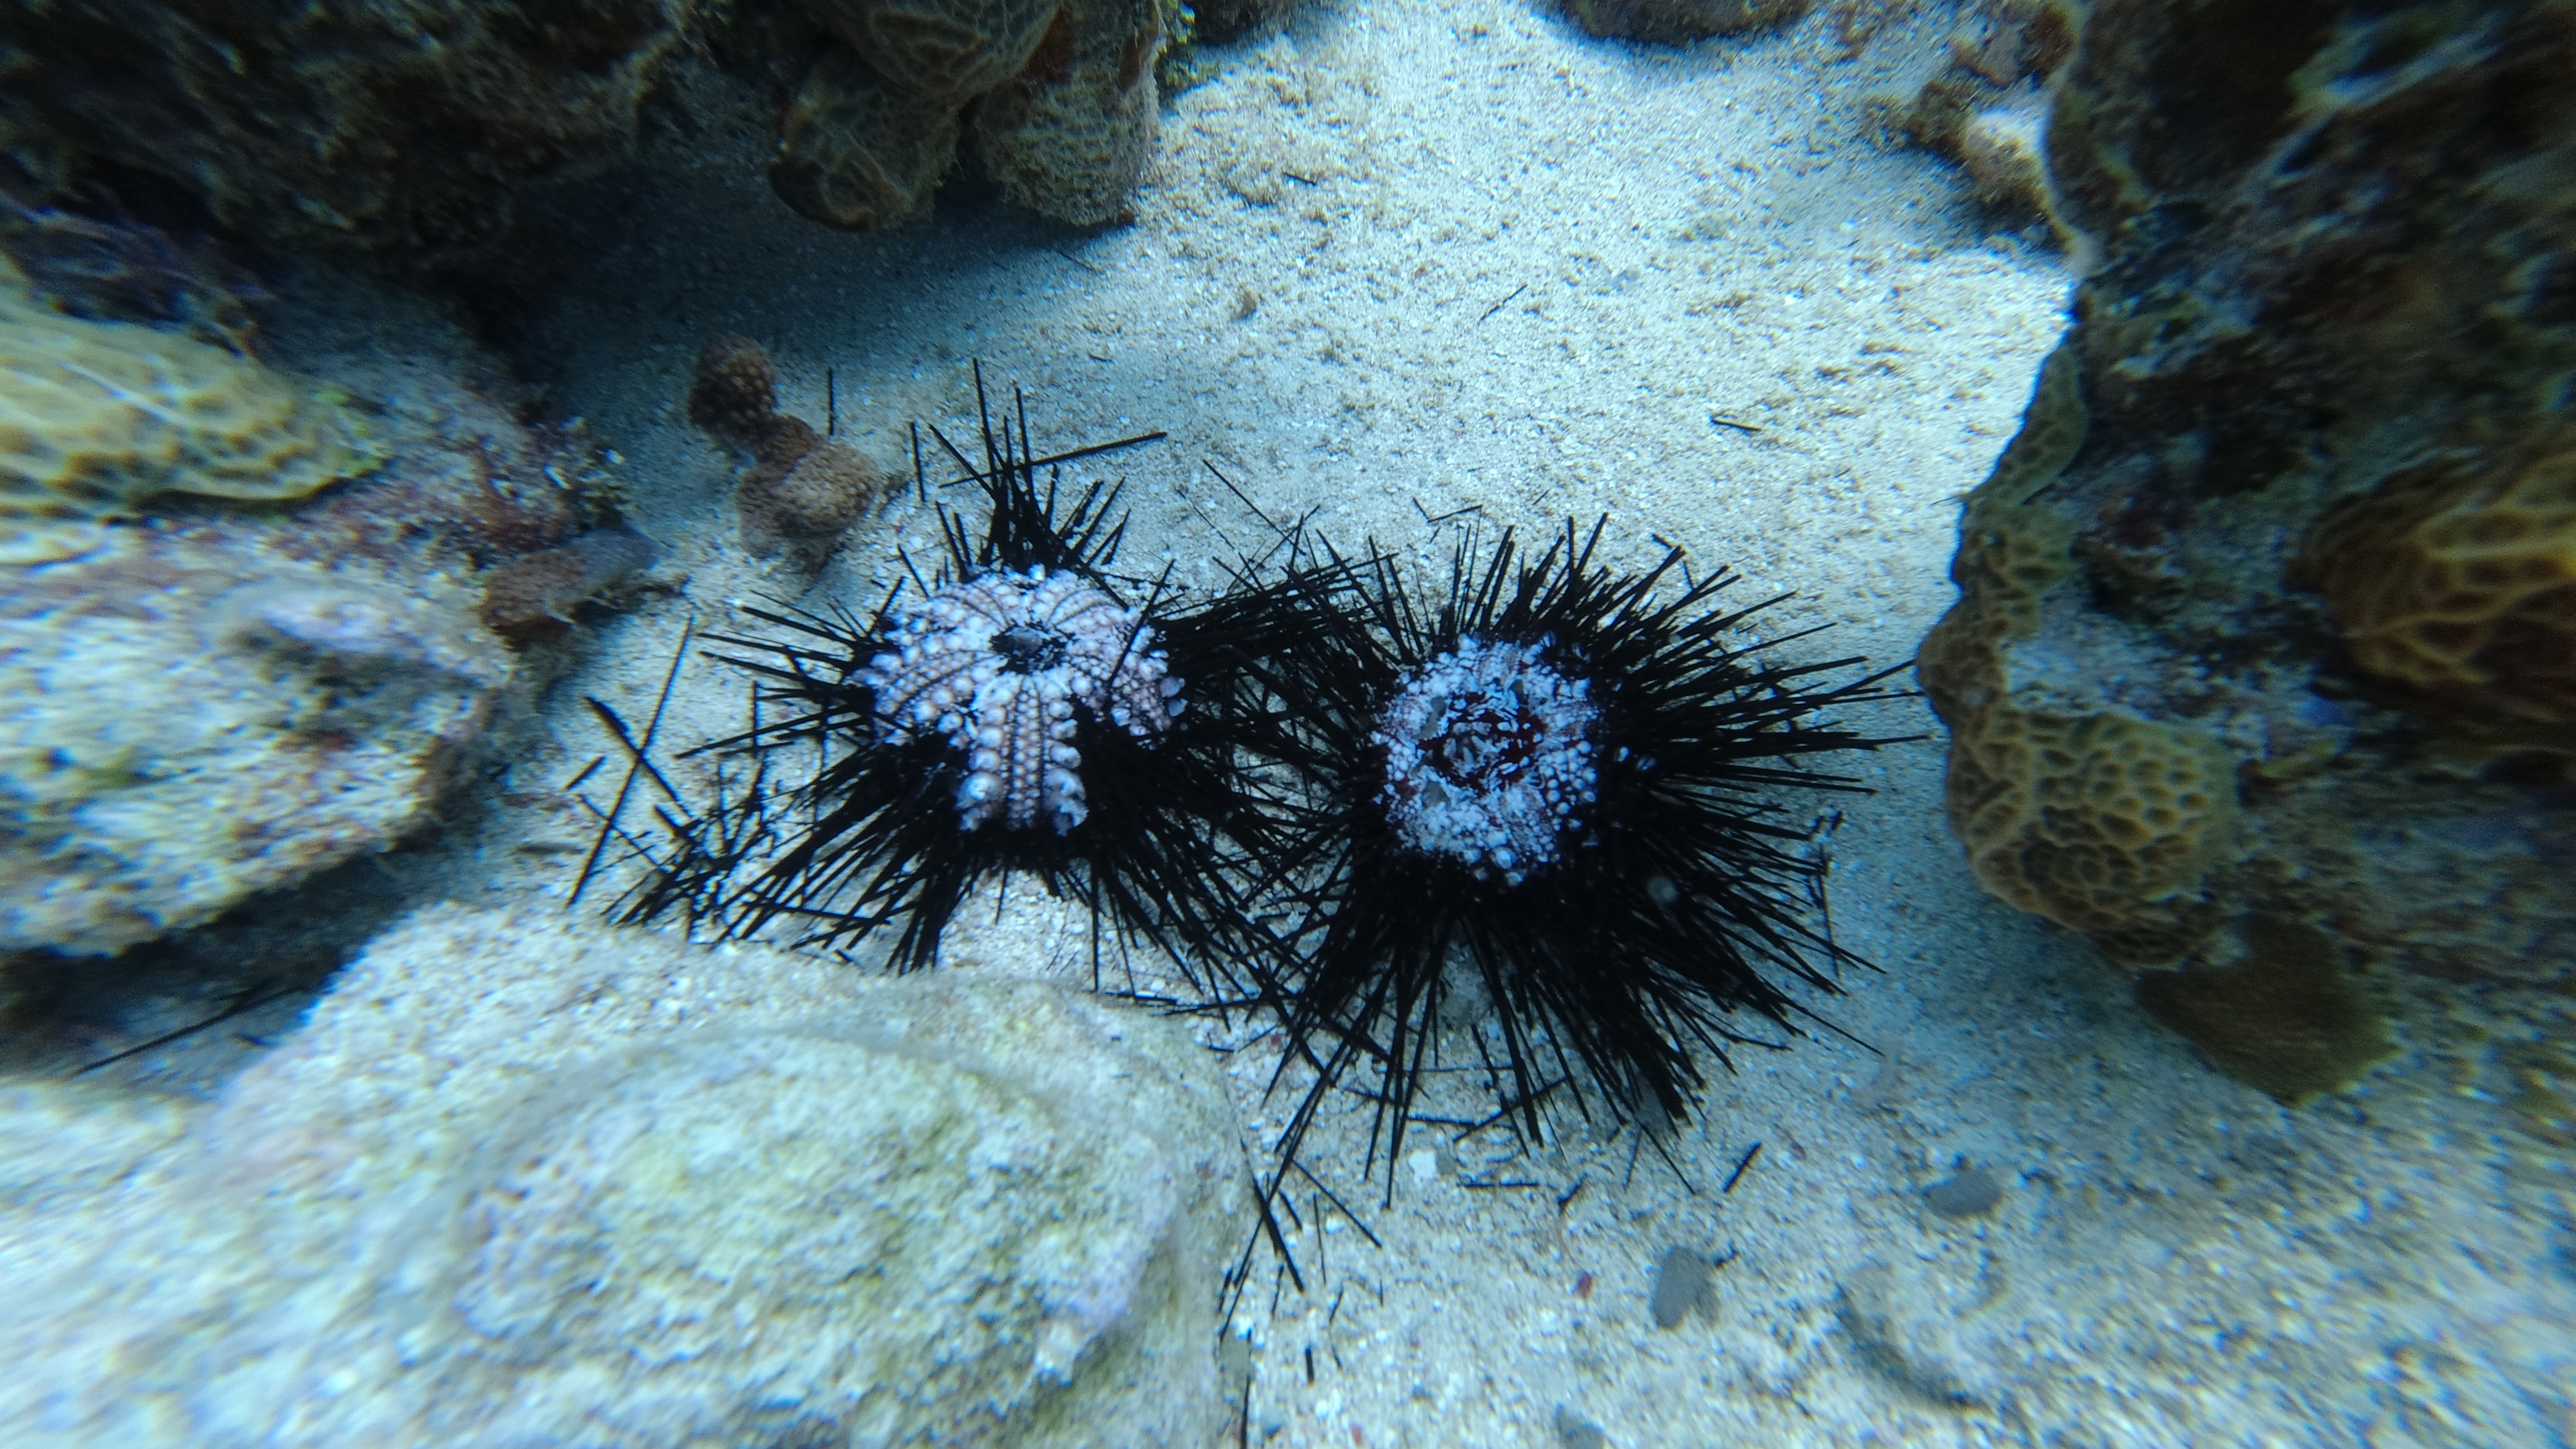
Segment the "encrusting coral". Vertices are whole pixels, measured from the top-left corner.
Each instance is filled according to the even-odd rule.
[[[776,368],[759,343],[728,333],[711,339],[701,350],[687,399],[691,420],[733,450],[751,456],[734,493],[744,549],[758,556],[786,554],[794,568],[811,573],[829,559],[848,528],[886,501],[893,489],[883,472],[863,454],[838,440],[823,437],[800,419],[776,411]]]
[[[2260,8],[2096,0],[2050,94],[2048,194],[2058,222],[2099,255],[2075,294],[2076,326],[2046,369],[2022,431],[1966,507],[1953,574],[1962,595],[1919,654],[1922,683],[1951,731],[1950,818],[1989,890],[2082,931],[2122,962],[2179,969],[2141,978],[2140,1000],[2226,1070],[2287,1099],[2339,1086],[2388,1053],[2387,1017],[2408,1049],[2466,1082],[2495,1077],[2505,1053],[2576,1034],[2576,874],[2565,866],[2576,810],[2576,440],[2559,401],[2576,361],[2567,279],[2576,276],[2576,184],[2576,5],[2503,3],[2312,7],[2293,25]],[[2494,1099],[2530,1097],[2497,1077]]]
[[[151,495],[175,491],[247,501],[297,499],[377,465],[378,459],[352,415],[315,388],[205,342],[131,323],[95,321],[61,315],[31,299],[14,267],[0,259],[0,566],[75,558],[106,540],[108,520],[133,516]]]
[[[1213,1444],[1229,1408],[1214,1356],[1223,1265],[1248,1228],[1249,1178],[1229,1102],[1207,1054],[1169,1022],[1071,990],[979,972],[869,978],[829,962],[589,925],[538,904],[507,913],[437,906],[370,943],[291,1037],[204,1107],[142,1104],[51,1082],[0,1089],[0,1142],[46,1145],[12,1164],[0,1205],[0,1286],[26,1309],[1,1326],[0,1438],[22,1445],[296,1449],[378,1442],[453,1446],[944,1443],[1062,1449]]]

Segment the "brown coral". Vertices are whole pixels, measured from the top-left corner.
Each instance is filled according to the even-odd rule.
[[[781,119],[779,151],[769,173],[774,190],[795,209],[811,218],[853,230],[872,230],[892,225],[925,209],[955,158],[959,137],[956,104],[909,93],[884,81],[866,63],[846,50],[834,49],[817,59]]]
[[[2080,454],[2088,426],[2077,353],[2062,346],[2044,366],[2023,430],[1970,500],[1953,571],[1964,597],[1927,639],[1918,656],[1918,677],[1952,735],[1947,784],[1948,815],[1981,884],[2003,900],[2086,933],[2117,959],[2141,963],[2174,961],[2198,943],[2216,923],[2199,886],[2231,835],[2236,815],[2233,757],[2204,732],[2111,709],[2070,707],[2064,700],[2025,697],[2030,682],[2014,678],[2011,645],[2040,634],[2045,597],[2074,574],[2073,526],[2052,509],[2031,502]]]
[[[2214,924],[2196,889],[2230,833],[2236,811],[2232,756],[2202,732],[2117,714],[2061,715],[1999,706],[1963,713],[1955,728],[1948,783],[1949,815],[1980,882],[2009,903],[2086,932],[2114,959],[2140,963],[2172,961],[2203,939]]]
[[[2221,1070],[2291,1107],[2348,1085],[2397,1050],[2387,1020],[2345,976],[2333,938],[2311,925],[2259,916],[2239,927],[2246,954],[2230,966],[2141,973],[2135,989],[2139,1003],[2157,1021],[2194,1043]]]
[[[2178,994],[2221,1003],[2287,989],[2252,963],[2316,955],[2260,922],[2305,922],[2378,1008],[2403,1012],[2415,1057],[2507,1101],[2522,1088],[2500,1078],[2493,1044],[2567,1036],[2576,1023],[2576,432],[2558,404],[2576,367],[2576,5],[2471,4],[2265,8],[2092,0],[2080,44],[2050,83],[2049,194],[2068,224],[2099,241],[2064,352],[2082,361],[2080,444],[2048,383],[1996,476],[1970,500],[1954,572],[1962,599],[1922,650],[1922,682],[1951,731],[1953,818],[1982,879],[2001,896],[2078,925],[2114,956],[2184,972],[2142,989],[2149,1005],[2180,1022]],[[2053,795],[2131,796],[2130,827],[2053,814]],[[2028,64],[1980,42],[1949,79],[1979,86]],[[2191,1006],[2205,1047],[2236,1008]]]
[[[773,445],[745,475],[735,493],[745,549],[759,556],[787,552],[801,569],[815,569],[837,548],[840,535],[887,498],[886,476],[868,458],[838,441],[816,437],[800,420],[786,419]]]
[[[689,415],[699,426],[754,458],[735,489],[744,548],[757,556],[787,553],[797,568],[816,569],[837,549],[841,534],[888,498],[888,481],[871,460],[843,443],[822,437],[803,420],[776,412],[775,367],[759,343],[726,333],[710,339],[701,352],[689,396]]]
[[[889,83],[910,93],[959,105],[992,90],[1020,73],[1059,10],[1057,0],[814,0],[812,16],[851,47]]]
[[[987,169],[1012,203],[1078,226],[1122,220],[1158,135],[1159,115],[1152,61],[1162,41],[1160,0],[1085,0],[1078,8],[1068,7],[1060,33],[1052,28],[1021,74],[986,98],[975,110],[975,138]]]
[[[844,44],[828,48],[812,63],[782,117],[780,151],[770,173],[774,189],[798,211],[828,224],[857,229],[890,227],[921,211],[949,168],[968,113],[986,168],[1011,202],[1073,225],[1093,225],[1123,217],[1157,135],[1157,94],[1151,66],[1162,41],[1161,0],[828,0],[815,17]]]
[[[104,541],[104,520],[132,516],[150,495],[171,491],[234,499],[274,501],[302,497],[379,463],[354,418],[329,395],[213,345],[136,324],[92,321],[57,314],[28,298],[13,267],[0,260],[0,564],[41,562],[78,556]]]
[[[1563,0],[1566,13],[1593,36],[1667,44],[1684,44],[1714,36],[1785,24],[1806,14],[1813,0]]]
[[[758,451],[776,422],[776,368],[760,343],[735,334],[718,334],[704,343],[696,363],[686,405],[691,422],[737,448]]]
[[[2542,723],[2576,724],[2576,427],[2541,423],[2527,442],[2481,448],[2398,472],[2365,496],[2326,514],[2312,530],[2297,569],[2301,580],[2323,593],[2356,665],[2376,676],[2442,699],[2445,707],[2497,712]]]

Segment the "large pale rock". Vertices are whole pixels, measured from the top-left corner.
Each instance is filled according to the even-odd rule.
[[[0,1138],[72,1144],[10,1174],[0,1213],[0,1284],[22,1311],[0,1333],[14,1369],[0,1389],[0,1441],[68,1445],[1201,1445],[1216,1440],[1227,1412],[1213,1361],[1222,1260],[1244,1229],[1248,1183],[1232,1113],[1202,1051],[1166,1022],[1048,985],[943,974],[889,979],[766,951],[693,948],[665,937],[588,926],[533,908],[513,915],[440,906],[396,928],[351,965],[299,1034],[236,1082],[202,1120],[27,1085],[0,1096]]]

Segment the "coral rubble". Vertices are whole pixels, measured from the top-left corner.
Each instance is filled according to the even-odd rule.
[[[446,906],[426,911],[369,945],[295,1035],[203,1109],[156,1107],[45,1083],[0,1091],[0,1140],[41,1142],[0,1196],[0,1278],[27,1308],[0,1331],[17,1372],[0,1389],[0,1435],[13,1443],[230,1446],[972,1442],[1000,1446],[1212,1444],[1227,1412],[1214,1355],[1222,1261],[1247,1228],[1248,1176],[1225,1092],[1204,1052],[1165,1021],[1049,985],[957,974],[870,979],[809,959],[580,924],[542,906],[505,914]]]
[[[2564,381],[2576,368],[2576,110],[2576,7],[2563,3],[2267,9],[2103,0],[2058,81],[2049,133],[2051,195],[2102,256],[2077,293],[2075,329],[2046,369],[2021,433],[1967,505],[1954,573],[1962,598],[1921,650],[1922,682],[1951,731],[1950,818],[1989,890],[2087,934],[2122,962],[2182,969],[2141,986],[2145,1002],[2230,1072],[2294,1100],[2348,1080],[2388,1050],[2375,1013],[2395,1012],[2410,1046],[2487,1057],[2482,1042],[2565,1040],[2576,967],[2576,738],[2576,435],[2565,422]]]
[[[1979,0],[1966,8],[1948,42],[1945,64],[1904,106],[1899,124],[1916,143],[1962,163],[1981,202],[2002,209],[2053,217],[2042,145],[2051,83],[2072,54],[2084,19],[2085,0]]]

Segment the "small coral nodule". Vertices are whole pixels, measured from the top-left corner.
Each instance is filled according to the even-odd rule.
[[[885,474],[861,452],[776,409],[776,368],[761,344],[735,334],[720,334],[702,347],[687,398],[691,420],[734,451],[751,454],[752,462],[742,475],[735,494],[745,549],[758,557],[786,553],[800,571],[815,572],[837,550],[842,533],[888,499],[892,490]]]
[[[696,363],[687,402],[688,416],[696,426],[745,451],[759,451],[777,423],[776,368],[762,344],[737,334],[718,334],[704,343]]]

